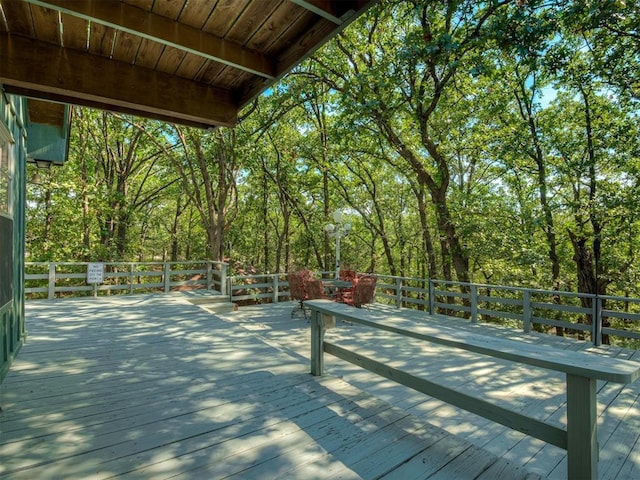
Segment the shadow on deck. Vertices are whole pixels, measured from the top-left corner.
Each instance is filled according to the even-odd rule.
[[[240,308],[237,312],[214,315],[188,301],[190,294],[177,294],[32,302],[27,304],[29,339],[0,389],[0,477],[5,478],[261,478],[487,478],[506,478],[565,477],[564,452],[389,382],[327,356],[328,377],[318,379],[309,375],[309,337],[306,319],[290,317],[291,303]],[[408,342],[399,346],[381,332],[370,333],[355,325],[341,324],[328,334],[354,344],[445,381],[518,407],[538,409],[540,417],[563,419],[563,408],[556,379],[483,359],[428,349]],[[623,389],[605,384],[601,387],[600,478],[638,478],[638,384]],[[460,326],[533,342],[542,341],[542,337],[460,322]],[[602,347],[598,352],[630,358],[634,353]],[[561,349],[586,346],[550,337]]]

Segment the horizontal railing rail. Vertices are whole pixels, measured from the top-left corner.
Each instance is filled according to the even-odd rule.
[[[134,293],[167,292],[177,289],[187,289],[199,288],[216,291],[223,295],[227,295],[227,264],[223,262],[205,261],[182,261],[180,262],[101,262],[97,263],[83,262],[27,262],[25,266],[25,294],[27,299],[44,298],[52,299],[60,296],[130,294]],[[89,269],[90,265],[98,265],[102,272],[100,282],[90,283]]]
[[[467,283],[439,280],[429,280],[430,290],[429,298],[430,302],[429,312],[463,316],[474,322],[481,321],[490,322],[497,321],[521,328],[526,332],[536,329],[543,330],[547,327],[565,331],[576,332],[584,339],[589,339],[596,345],[601,345],[606,335],[613,335],[628,342],[640,339],[640,299],[625,297],[529,288]]]
[[[597,380],[626,384],[633,382],[640,377],[640,364],[593,354],[555,349],[549,346],[529,344],[450,329],[417,327],[413,330],[396,326],[404,319],[401,315],[371,313],[365,310],[322,300],[313,300],[305,303],[311,310],[311,374],[321,376],[324,372],[324,352],[328,353],[386,378],[433,397],[544,441],[567,450],[568,478],[596,479],[598,456],[597,427]],[[566,378],[566,429],[529,416],[524,412],[519,412],[462,392],[457,388],[439,384],[431,380],[394,367],[377,359],[338,345],[325,340],[325,330],[337,326],[337,319],[388,332],[392,334],[527,365],[533,368],[543,368],[564,374]]]
[[[466,318],[474,322],[498,322],[527,332],[553,329],[577,333],[581,338],[590,340],[596,345],[602,344],[604,335],[612,335],[629,341],[640,340],[640,299],[530,288],[493,285],[386,275],[378,275],[376,301],[398,307],[426,310],[431,314],[441,314]],[[247,275],[229,277],[230,301],[258,301],[276,302],[289,299],[286,273],[273,274]],[[332,272],[316,272],[317,277],[331,276]]]

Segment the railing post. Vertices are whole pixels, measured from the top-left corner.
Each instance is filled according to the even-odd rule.
[[[567,447],[568,479],[597,479],[598,450],[597,433],[597,415],[596,380],[567,373],[566,377],[567,389]]]
[[[278,303],[279,295],[279,274],[275,274],[273,280],[273,295],[272,302],[274,303]]]
[[[430,278],[428,281],[428,307],[429,311],[427,312],[431,315],[435,315],[435,287],[433,282]]]
[[[528,334],[531,330],[531,293],[528,289],[523,292],[523,331]]]
[[[169,262],[165,262],[164,265],[164,292],[167,293],[170,291],[170,266]]]
[[[132,261],[130,264],[129,272],[129,276],[128,280],[129,284],[129,294],[133,294],[134,274],[134,264]]]
[[[310,369],[313,376],[322,376],[324,369],[323,341],[324,339],[324,324],[322,314],[318,311],[312,310],[311,322],[310,326],[311,330],[311,357],[310,361],[311,365]]]
[[[212,262],[208,260],[207,265],[207,273],[206,271],[207,279],[206,277],[207,283],[207,290],[212,290],[212,285],[213,273]]]
[[[602,343],[602,299],[598,296],[592,299],[592,306],[593,310],[592,319],[592,339],[595,346],[600,346]]]
[[[471,319],[472,323],[478,323],[478,289],[476,284],[470,284],[471,306],[470,305],[471,315]]]
[[[401,309],[402,305],[402,279],[397,277],[396,282],[396,287],[395,285],[396,293],[396,307]]]
[[[54,299],[55,295],[56,272],[56,263],[49,263],[48,268],[48,299]]]
[[[227,281],[228,265],[225,263],[221,263],[220,266],[220,291],[221,295],[226,296],[227,294]]]

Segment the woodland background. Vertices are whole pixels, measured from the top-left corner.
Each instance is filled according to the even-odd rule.
[[[27,261],[76,261],[227,260],[235,271],[282,272],[302,267],[329,271],[333,266],[334,242],[323,231],[335,209],[342,209],[354,229],[342,242],[343,267],[388,274],[640,297],[640,121],[640,6],[620,0],[382,1],[244,111],[239,126],[205,131],[88,109],[74,109],[68,163],[41,175],[43,181],[28,184]]]

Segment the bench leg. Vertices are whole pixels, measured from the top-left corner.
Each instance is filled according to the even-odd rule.
[[[598,450],[597,433],[597,415],[596,380],[578,376],[567,374],[567,445],[568,479],[597,479]]]
[[[320,312],[312,310],[312,314],[310,327],[311,335],[311,374],[315,376],[322,376],[324,369],[324,356],[323,345],[325,329],[322,315]]]

